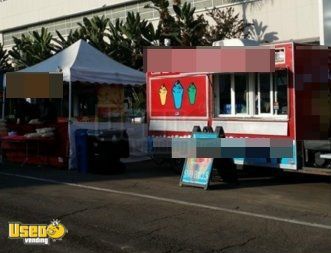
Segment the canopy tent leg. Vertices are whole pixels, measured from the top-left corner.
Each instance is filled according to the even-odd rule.
[[[3,91],[2,106],[2,120],[6,119],[5,118],[5,101],[6,97],[5,95],[6,91],[5,93],[6,89],[6,80],[5,75],[4,73],[3,80]]]
[[[71,118],[72,106],[72,84],[70,80],[69,83],[69,96],[68,94],[69,99],[68,104],[69,102],[68,107],[68,122],[71,122]]]
[[[4,86],[3,91],[2,106],[2,117],[1,117],[3,121],[5,118],[5,100],[6,98],[5,93],[6,89]]]
[[[73,82],[69,81],[69,85],[68,104],[68,131],[69,149],[68,165],[68,169],[71,170],[72,168],[72,160],[71,162],[72,154],[72,149],[71,144],[72,146],[71,135],[71,121],[72,103],[72,83]]]

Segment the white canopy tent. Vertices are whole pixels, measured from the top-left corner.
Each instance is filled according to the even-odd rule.
[[[76,81],[94,83],[121,84],[125,85],[144,84],[145,82],[145,73],[133,69],[115,61],[92,46],[83,40],[80,40],[57,54],[35,65],[19,71],[20,72],[58,72],[62,69],[63,76],[63,80],[67,82],[74,82]]]
[[[52,73],[57,72],[63,72],[63,81],[70,83],[69,84],[69,121],[71,118],[71,90],[72,92],[71,86],[72,82],[81,82],[105,84],[137,85],[145,84],[145,73],[133,69],[115,61],[92,46],[83,40],[80,40],[57,54],[35,65],[19,71],[17,72],[33,73],[44,72],[48,72]]]
[[[144,73],[126,66],[112,59],[95,48],[83,40],[80,40],[53,56],[35,65],[19,71],[17,72],[33,73],[44,72],[52,73],[59,72],[63,72],[63,81],[69,83],[69,109],[68,118],[69,138],[70,136],[71,113],[72,109],[72,83],[75,82],[96,83],[100,84],[135,85],[140,85],[145,84],[145,75]],[[4,80],[4,86],[7,84]]]
[[[32,73],[41,72],[63,72],[63,81],[70,83],[69,84],[69,112],[68,116],[70,122],[71,119],[71,110],[72,104],[71,100],[72,96],[72,82],[83,82],[105,84],[137,85],[145,83],[145,73],[133,69],[115,61],[92,46],[83,40],[80,40],[57,54],[42,62],[19,71],[20,72],[28,72]]]

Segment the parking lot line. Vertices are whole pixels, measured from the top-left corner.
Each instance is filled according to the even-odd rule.
[[[202,204],[191,202],[174,199],[155,196],[146,194],[142,194],[133,192],[116,190],[115,189],[92,186],[81,184],[72,183],[50,179],[37,177],[27,176],[25,175],[0,172],[0,175],[8,176],[26,179],[49,183],[81,188],[90,190],[106,192],[116,194],[124,195],[134,197],[149,199],[159,201],[180,205],[200,208],[218,211],[224,212],[232,214],[248,216],[258,218],[288,223],[318,228],[324,229],[331,230],[331,225],[327,225],[318,223],[313,223],[294,219],[290,219],[274,216],[245,211],[235,210],[221,207]]]

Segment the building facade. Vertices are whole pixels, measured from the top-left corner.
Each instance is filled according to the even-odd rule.
[[[125,19],[126,13],[130,11],[139,12],[144,20],[158,21],[158,14],[155,10],[143,8],[149,1],[139,0],[63,0],[52,1],[38,0],[0,0],[0,42],[4,44],[5,48],[11,48],[13,45],[13,36],[19,37],[23,34],[45,27],[56,37],[56,29],[64,35],[68,34],[70,30],[78,27],[77,23],[82,21],[83,17],[91,18],[95,15],[104,15],[113,21],[117,18]],[[185,0],[191,3],[200,14],[213,7],[224,8],[232,6],[241,16],[249,22],[253,23],[252,34],[252,39],[268,42],[286,41],[291,40],[310,43],[318,43],[322,41],[321,39],[328,38],[323,25],[328,22],[328,18],[330,6],[329,0]]]

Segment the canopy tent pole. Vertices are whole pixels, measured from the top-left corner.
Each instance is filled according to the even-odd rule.
[[[70,79],[69,83],[68,106],[68,131],[69,149],[69,154],[68,165],[68,169],[71,170],[72,166],[71,161],[72,151],[71,144],[72,146],[71,137],[71,121],[72,103],[72,83]]]
[[[71,118],[72,106],[72,84],[70,80],[69,83],[69,96],[68,94],[69,98],[67,99],[69,99],[68,104],[69,102],[68,107],[68,122],[71,122]]]
[[[2,106],[1,119],[4,120],[5,118],[5,114],[6,98],[6,79],[4,74],[3,78],[2,93]]]
[[[2,120],[6,119],[5,118],[5,98],[6,100],[5,93],[5,89],[7,88],[3,88],[3,92],[2,105]]]
[[[3,121],[5,118],[5,103],[6,95],[5,97],[6,85],[6,80],[5,75],[4,73],[3,80],[3,91],[2,106],[2,117],[1,117]]]

